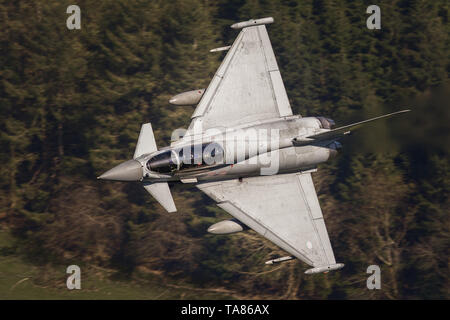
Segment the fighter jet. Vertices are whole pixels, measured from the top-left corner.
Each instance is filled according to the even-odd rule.
[[[192,183],[216,202],[218,206],[230,214],[234,218],[219,222],[209,227],[208,232],[215,234],[228,234],[243,231],[250,228],[291,255],[267,261],[266,264],[273,264],[297,258],[312,267],[304,272],[308,274],[321,273],[342,268],[344,264],[336,262],[311,175],[317,170],[317,166],[335,156],[341,145],[338,140],[368,122],[409,111],[404,110],[336,128],[334,121],[326,117],[305,117],[293,114],[265,25],[275,22],[272,17],[234,23],[231,27],[241,31],[232,45],[211,50],[211,52],[228,51],[206,90],[200,89],[178,94],[169,100],[172,105],[196,105],[191,124],[181,137],[174,138],[170,146],[158,149],[150,122],[142,125],[133,159],[114,167],[97,178],[103,180],[128,181],[140,181],[145,189],[170,213],[177,210],[167,182]]]

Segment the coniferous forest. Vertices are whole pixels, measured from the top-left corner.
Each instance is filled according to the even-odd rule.
[[[166,286],[169,290],[184,290],[201,295],[209,292],[232,298],[289,299],[450,299],[449,145],[450,97],[449,2],[444,0],[342,1],[334,0],[183,0],[165,1],[123,0],[33,1],[0,1],[0,283],[15,278],[11,285],[0,287],[11,293],[23,286],[65,290],[65,266],[78,264],[86,277],[95,278],[97,273],[113,286],[130,283]],[[264,261],[287,254],[251,230],[223,237],[206,233],[208,226],[230,216],[190,184],[170,186],[179,212],[170,215],[137,183],[104,182],[95,180],[98,175],[133,156],[141,124],[151,121],[159,147],[169,144],[173,129],[188,127],[194,107],[171,106],[167,101],[177,93],[206,87],[226,53],[210,53],[209,49],[230,45],[239,32],[228,27],[235,22],[271,16],[276,21],[267,27],[294,114],[309,116],[323,115],[334,119],[339,126],[402,109],[412,109],[411,113],[370,125],[345,138],[339,157],[323,165],[313,177],[337,261],[345,264],[344,269],[326,274],[304,275],[307,266],[298,260],[267,267]],[[10,276],[11,261],[22,261],[40,273],[39,277]],[[81,30],[68,30],[66,8],[73,3],[81,8]],[[381,8],[381,30],[368,30],[366,8],[373,3]],[[371,265],[381,266],[381,290],[367,290],[367,267]],[[135,291],[131,290],[131,298],[143,298]],[[170,298],[167,293],[152,298]]]

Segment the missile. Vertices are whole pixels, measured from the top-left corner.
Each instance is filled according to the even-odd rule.
[[[198,104],[205,90],[206,89],[196,89],[198,90],[194,90],[181,93],[174,96],[169,100],[169,103],[175,105],[194,105]]]
[[[207,231],[210,233],[215,234],[229,234],[239,232],[248,229],[248,227],[242,224],[242,223],[235,219],[230,219],[232,220],[225,220],[217,223],[210,226]]]
[[[225,46],[223,47],[215,48],[210,50],[210,52],[215,52],[226,51],[230,49],[232,47],[230,46]]]
[[[282,257],[275,259],[270,260],[265,262],[265,264],[269,265],[283,262],[295,259],[294,257],[290,256],[284,256],[286,257]]]

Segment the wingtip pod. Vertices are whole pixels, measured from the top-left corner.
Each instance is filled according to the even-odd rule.
[[[334,264],[326,266],[317,267],[306,270],[305,273],[306,274],[324,273],[335,270],[338,270],[344,267],[344,264],[340,263],[336,263],[338,264]]]
[[[235,23],[236,24],[231,25],[231,28],[236,29],[241,29],[247,27],[273,23],[274,21],[273,17],[265,17],[267,18],[255,19],[256,20],[251,19],[247,21]]]

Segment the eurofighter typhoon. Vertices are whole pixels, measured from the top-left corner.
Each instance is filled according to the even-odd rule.
[[[145,189],[169,212],[177,211],[167,182],[192,183],[216,202],[218,206],[235,218],[211,225],[207,231],[214,234],[230,234],[250,228],[291,255],[265,262],[272,264],[297,258],[312,267],[304,273],[310,274],[326,272],[342,268],[344,264],[336,262],[311,175],[318,165],[334,157],[341,145],[338,140],[367,122],[409,111],[404,110],[356,123],[336,128],[333,120],[325,117],[305,117],[293,114],[265,25],[274,22],[272,17],[232,24],[232,28],[242,30],[232,45],[211,50],[211,52],[229,50],[206,90],[202,89],[190,91],[174,96],[169,103],[177,105],[197,105],[192,117],[192,122],[181,138],[173,139],[170,146],[158,149],[150,122],[142,125],[133,159],[120,164],[97,178],[103,180],[128,181],[140,181]]]

